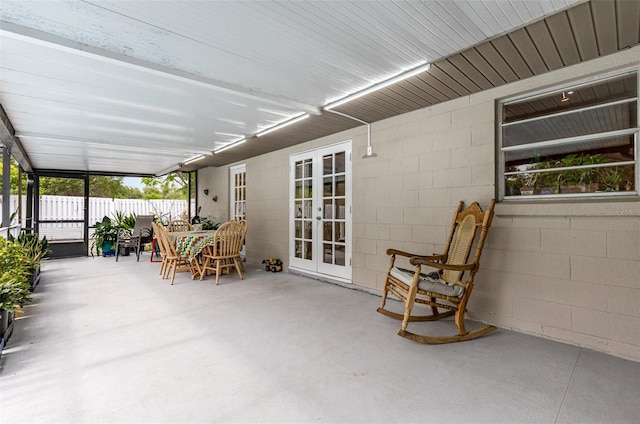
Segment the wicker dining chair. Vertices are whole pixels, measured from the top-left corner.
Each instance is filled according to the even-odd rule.
[[[216,231],[214,235],[214,241],[209,244],[202,252],[202,263],[200,279],[202,280],[209,270],[216,273],[216,286],[219,282],[219,277],[223,271],[235,267],[240,278],[243,279],[243,269],[241,265],[240,250],[245,232],[245,227],[237,221],[229,221],[221,225]]]
[[[153,222],[152,225],[157,245],[159,249],[159,253],[161,257],[161,262],[160,273],[165,279],[164,274],[165,270],[167,267],[168,260],[167,257],[167,250],[165,246],[164,236],[160,232],[165,229],[159,224]],[[163,228],[157,228],[161,226]]]
[[[174,232],[193,231],[193,227],[188,221],[184,220],[172,220],[167,227],[168,232]]]
[[[464,320],[466,308],[474,287],[474,278],[479,270],[480,258],[493,217],[495,200],[491,200],[489,207],[484,212],[476,201],[463,211],[464,203],[460,202],[454,215],[447,242],[443,254],[427,256],[421,256],[389,248],[386,253],[391,256],[380,306],[377,311],[383,314],[402,321],[398,335],[421,343],[436,344],[466,341],[492,332],[497,328],[489,325],[470,331],[466,330]],[[452,336],[432,336],[415,334],[406,330],[409,322],[439,320],[453,315],[458,332]],[[397,297],[404,303],[404,313],[395,313],[385,307],[389,293]],[[431,315],[414,315],[413,310],[416,303],[431,307]],[[407,258],[414,269],[405,269],[395,265],[397,255]],[[437,271],[426,274],[422,272],[424,265]],[[475,242],[475,249],[472,259],[469,259]]]
[[[181,256],[176,252],[175,243],[171,240],[166,228],[161,225],[157,225],[158,234],[161,241],[161,246],[164,245],[166,263],[164,266],[163,279],[168,278],[171,274],[171,284],[173,286],[176,272],[181,271],[189,271],[193,274],[193,264],[190,263],[187,258]]]

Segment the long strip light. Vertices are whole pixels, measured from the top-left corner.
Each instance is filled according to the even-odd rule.
[[[396,75],[390,78],[370,86],[364,89],[348,95],[342,98],[327,104],[322,108],[325,110],[330,110],[341,105],[353,100],[384,88],[430,69],[430,63],[422,62],[421,64],[414,68]]]
[[[188,165],[195,162],[199,161],[205,158],[207,156],[203,155],[198,155],[196,156],[191,158],[187,160],[182,164],[184,165]]]
[[[267,134],[298,122],[307,118],[310,116],[309,113],[305,113],[275,125],[271,127],[256,133],[256,137],[260,137]]]
[[[226,150],[230,149],[246,142],[247,140],[246,138],[242,138],[242,139],[232,142],[220,148],[213,150],[213,153],[216,154],[220,153]]]

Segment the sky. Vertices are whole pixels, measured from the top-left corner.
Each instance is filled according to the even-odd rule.
[[[144,186],[141,181],[141,177],[124,177],[123,181],[124,185],[136,188],[139,188],[141,191],[144,187]]]

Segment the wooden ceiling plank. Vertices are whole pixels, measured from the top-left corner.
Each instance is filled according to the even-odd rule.
[[[582,60],[581,59],[576,42],[567,13],[563,12],[549,17],[545,20],[564,64],[567,66],[578,63]]]
[[[432,104],[436,102],[443,101],[431,94],[431,92],[435,92],[435,90],[422,82],[421,80],[417,79],[410,80],[405,80],[398,83],[391,88],[421,107],[426,104]]]
[[[598,44],[591,11],[590,3],[585,3],[567,10],[567,14],[572,27],[578,48],[579,53],[583,61],[590,60],[598,57]]]
[[[457,54],[449,58],[449,62],[453,65],[462,73],[470,79],[475,85],[479,86],[481,90],[487,89],[495,87],[480,71],[461,54]]]
[[[529,35],[525,28],[512,32],[509,37],[535,75],[540,74],[548,71],[547,65],[546,65]]]
[[[395,112],[385,107],[387,105],[382,105],[374,103],[368,98],[360,98],[340,106],[335,109],[337,111],[362,120],[366,122],[375,122],[389,116]]]
[[[496,50],[502,57],[506,63],[508,63],[512,70],[515,72],[519,79],[527,78],[534,75],[533,73],[522,56],[520,52],[513,43],[511,39],[506,35],[491,41],[490,42]]]
[[[400,101],[413,109],[417,109],[421,108],[425,101],[421,96],[420,98],[418,91],[415,86],[407,85],[408,84],[405,80],[401,82],[393,85],[384,90],[382,94],[388,95],[391,97],[398,98]]]
[[[493,87],[498,86],[504,84],[506,81],[502,77],[487,61],[475,48],[471,48],[461,53],[468,62],[477,69],[490,82]]]
[[[450,98],[432,86],[426,83],[423,79],[416,77],[407,80],[403,82],[407,88],[412,91],[415,91],[417,95],[425,101],[432,102],[441,102],[449,100]]]
[[[390,106],[397,111],[401,111],[412,110],[415,106],[409,101],[405,97],[397,95],[389,86],[387,88],[377,91],[369,95],[372,101],[378,101],[382,104],[386,104]]]
[[[456,92],[458,96],[470,94],[470,91],[465,88],[454,79],[441,69],[440,70],[439,64],[443,62],[438,62],[431,67],[429,71],[431,77],[438,80],[445,85],[449,87]]]
[[[596,1],[590,3],[598,45],[600,55],[606,55],[614,52],[618,50],[617,35],[617,22],[615,12],[615,3],[611,1]]]
[[[461,95],[442,82],[429,72],[425,74],[417,76],[417,80],[418,79],[434,89],[434,93],[437,92],[441,93],[445,97],[444,101],[459,97]]]
[[[622,49],[640,43],[640,1],[636,0],[634,1],[617,1],[617,15],[619,48]]]
[[[551,35],[545,21],[543,20],[530,25],[526,27],[526,31],[536,47],[544,62],[549,70],[560,69],[563,65],[562,60],[554,43]]]
[[[491,64],[491,65],[506,83],[517,81],[519,77],[514,72],[509,65],[496,50],[494,46],[489,41],[475,47],[477,52],[482,55],[487,62]]]
[[[476,84],[455,66],[453,64],[450,60],[451,58],[439,62],[434,65],[445,73],[460,84],[470,93],[472,93],[480,91],[480,87]]]

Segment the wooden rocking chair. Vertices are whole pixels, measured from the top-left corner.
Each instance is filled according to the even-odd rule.
[[[488,325],[469,332],[465,329],[464,316],[466,307],[474,287],[474,278],[479,269],[481,253],[493,218],[495,201],[492,199],[488,208],[484,213],[476,201],[463,211],[464,203],[460,202],[454,216],[446,247],[441,255],[419,256],[389,248],[386,253],[391,256],[380,307],[376,310],[383,314],[402,321],[398,335],[418,342],[430,344],[442,344],[470,340],[494,331],[496,327]],[[431,336],[414,334],[405,330],[410,322],[439,320],[453,315],[458,332],[455,336]],[[395,313],[384,308],[389,292],[404,302],[404,314]],[[397,255],[409,258],[410,265],[416,266],[412,271],[394,266]],[[432,315],[412,315],[415,303],[431,306]],[[423,266],[434,268],[438,271],[427,274],[422,273]],[[473,259],[469,262],[469,255],[476,241]]]

